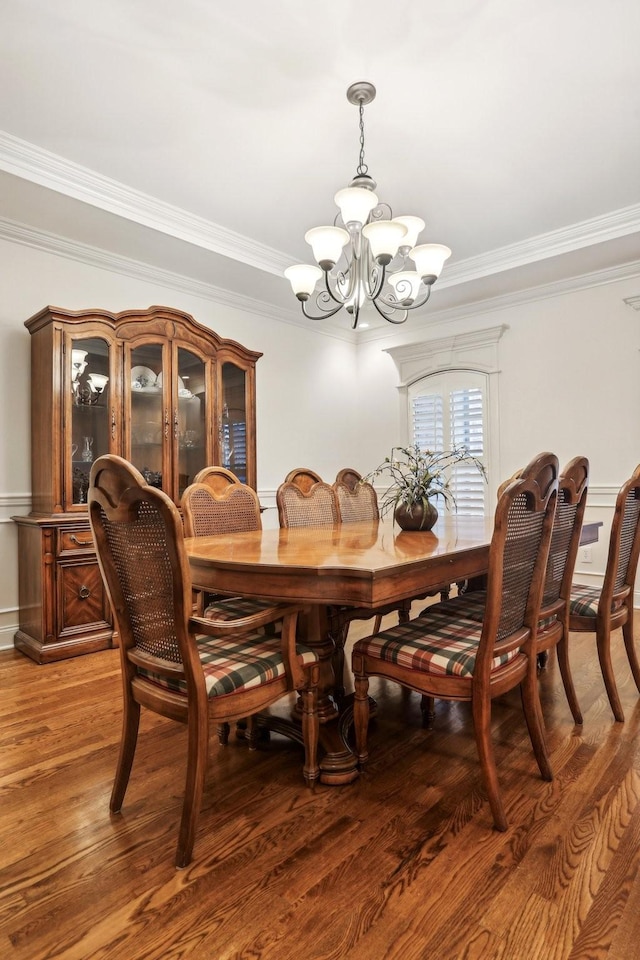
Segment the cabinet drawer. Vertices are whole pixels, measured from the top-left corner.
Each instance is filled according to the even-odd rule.
[[[57,563],[56,581],[57,597],[57,632],[59,637],[99,629],[103,630],[109,626],[109,609],[107,605],[101,574],[97,563]]]
[[[87,550],[94,551],[94,544],[92,534],[90,529],[78,529],[74,530],[60,530],[58,540],[58,555],[81,550]]]

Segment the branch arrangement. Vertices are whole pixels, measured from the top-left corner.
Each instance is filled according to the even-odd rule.
[[[380,498],[381,516],[402,504],[411,512],[416,505],[420,504],[424,509],[430,500],[441,496],[448,508],[457,508],[456,500],[450,486],[452,470],[456,465],[463,463],[475,467],[486,481],[486,470],[482,462],[464,447],[458,447],[448,451],[422,451],[418,445],[410,445],[406,447],[393,447],[390,455],[373,471],[363,478],[363,482],[373,483],[379,476],[386,475],[390,483]]]

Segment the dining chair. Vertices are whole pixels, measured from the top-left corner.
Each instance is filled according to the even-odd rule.
[[[305,467],[295,468],[286,475],[284,482],[288,483],[292,483],[299,487],[302,492],[307,493],[312,486],[316,483],[322,483],[322,478],[314,471]]]
[[[258,713],[291,691],[298,690],[302,700],[302,733],[305,755],[303,772],[306,783],[312,786],[318,778],[317,748],[319,727],[317,710],[318,656],[313,650],[296,642],[296,624],[299,606],[275,605],[252,616],[229,620],[192,617],[191,581],[180,513],[169,497],[158,489],[148,485],[137,469],[120,457],[109,455],[98,458],[91,467],[88,506],[98,561],[119,632],[124,709],[120,750],[110,804],[111,813],[121,812],[136,748],[141,707],[187,725],[186,779],[175,865],[184,868],[191,860],[207,765],[210,723],[231,722]],[[280,635],[256,636],[256,629],[277,620],[283,624]],[[256,748],[255,726],[249,734],[249,747]]]
[[[609,701],[616,721],[624,722],[624,715],[612,665],[610,648],[612,631],[621,627],[628,660],[636,686],[640,692],[640,668],[634,643],[634,590],[640,550],[640,463],[632,475],[622,486],[617,496],[610,534],[607,563],[602,586],[596,587],[574,583],[571,589],[569,607],[569,630],[579,632],[595,633],[598,656]]]
[[[492,700],[519,685],[527,727],[542,778],[553,779],[545,742],[536,676],[535,643],[558,488],[558,461],[552,454],[537,459],[537,469],[510,484],[498,501],[489,553],[486,604],[482,621],[441,613],[439,604],[429,607],[416,619],[355,642],[352,659],[355,682],[354,719],[357,756],[361,765],[368,760],[367,742],[370,710],[369,679],[373,676],[394,681],[425,696],[471,703],[474,731],[482,775],[496,829],[507,830],[507,820],[500,792],[491,734]]]
[[[214,466],[209,466],[200,471],[183,495],[182,503],[186,536],[206,536],[262,529],[260,506],[257,495],[251,487],[243,483],[230,471],[225,468]]]
[[[407,599],[383,605],[375,609],[340,606],[330,606],[328,610],[330,632],[336,646],[333,663],[336,683],[335,694],[339,701],[345,694],[344,678],[344,651],[351,622],[374,619],[373,634],[379,633],[383,616],[397,611],[400,622],[406,622],[409,618],[412,600]],[[363,479],[360,473],[352,468],[345,468],[339,472],[333,485],[337,504],[340,522],[379,521],[378,499],[374,487]]]
[[[196,476],[193,483],[183,492],[181,503],[183,514],[185,537],[211,536],[257,530],[262,529],[260,507],[257,495],[251,487],[243,483],[230,471],[221,467],[211,466],[203,469]],[[202,593],[198,595],[199,613],[222,615],[227,611],[233,616],[250,615],[268,606],[265,602],[239,597],[229,598],[216,595],[208,600],[208,608],[204,610]]]
[[[340,471],[333,486],[338,506],[340,522],[353,522],[379,519],[378,499],[374,487],[369,483],[364,481],[356,471],[350,470],[345,478],[345,471]],[[353,481],[357,476],[358,480],[354,483]]]
[[[551,649],[556,648],[561,676],[568,703],[575,723],[582,724],[583,720],[572,677],[569,656],[569,605],[572,581],[577,557],[587,498],[589,474],[589,463],[586,457],[579,456],[573,459],[561,470],[558,482],[558,495],[545,578],[539,625],[535,641],[537,664],[542,668]],[[457,616],[461,613],[474,620],[483,621],[487,594],[485,590],[475,590],[450,600],[441,606],[441,612]],[[502,492],[535,464],[534,460],[532,465],[519,471],[501,485]],[[426,711],[433,717],[433,705],[425,704]]]
[[[318,474],[306,468],[297,468],[289,473],[276,492],[276,498],[280,527],[285,528],[337,523],[339,516],[336,498],[332,486],[322,481]]]
[[[260,506],[256,492],[249,486],[241,482],[231,471],[219,466],[208,466],[199,472],[190,486],[184,490],[181,501],[185,535],[189,537],[214,536],[262,529]],[[257,614],[271,606],[271,602],[235,595],[231,597],[218,594],[206,594],[202,591],[194,591],[197,612],[207,617],[230,619]],[[222,723],[218,728],[219,743],[227,744],[230,731],[229,724]],[[264,631],[273,633],[276,628],[272,622],[264,626]],[[244,723],[239,726],[239,730],[244,730]]]
[[[348,467],[340,469],[336,476],[335,484],[344,484],[349,490],[353,491],[359,483],[361,483],[363,479],[361,474],[353,468]]]

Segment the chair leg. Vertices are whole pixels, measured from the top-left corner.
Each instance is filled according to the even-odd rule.
[[[319,778],[318,750],[319,730],[319,720],[317,708],[317,687],[313,686],[301,692],[302,704],[302,729],[305,754],[303,773],[306,784],[313,789]]]
[[[224,746],[228,745],[229,736],[230,732],[230,724],[225,722],[219,724],[217,729],[218,737],[220,745]]]
[[[381,626],[382,622],[382,615],[378,614],[375,617],[373,626],[372,635],[377,635],[380,631]]]
[[[356,750],[358,761],[362,766],[368,759],[367,743],[370,708],[368,696],[369,681],[366,676],[355,676],[355,682],[354,705],[353,710]]]
[[[110,812],[115,813],[120,812],[128,784],[136,748],[140,716],[140,706],[127,691],[125,695],[120,748],[110,803]]]
[[[435,718],[435,698],[427,695],[421,695],[421,703],[422,721],[423,727],[429,727],[433,722]]]
[[[523,709],[528,730],[534,753],[542,778],[548,781],[553,780],[553,774],[550,763],[546,742],[543,718],[539,695],[536,666],[534,661],[520,686]]]
[[[564,688],[567,699],[575,724],[579,725],[583,723],[583,718],[576,694],[571,671],[569,657],[568,629],[565,625],[563,635],[557,646],[557,652],[559,667]]]
[[[597,621],[596,636],[598,656],[606,690],[614,717],[617,722],[624,722],[624,713],[619,696],[611,659],[610,645],[611,633],[609,623]]]
[[[634,642],[634,635],[633,631],[634,623],[634,614],[632,602],[628,608],[627,620],[623,627],[623,636],[628,659],[629,663],[636,686],[640,693],[640,664],[638,659]]]
[[[176,856],[176,868],[185,868],[191,861],[197,823],[202,803],[208,756],[208,718],[205,707],[205,711],[190,710],[188,722],[188,743],[186,783]]]
[[[255,716],[253,715],[247,718],[245,730],[245,738],[248,743],[249,750],[253,751],[257,750],[258,740],[259,734],[257,721]]]
[[[472,702],[472,710],[477,750],[479,756],[481,771],[496,829],[503,832],[507,830],[508,825],[500,793],[494,753],[490,730],[491,712],[491,701],[486,698],[475,697]]]

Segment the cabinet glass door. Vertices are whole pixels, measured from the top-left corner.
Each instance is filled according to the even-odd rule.
[[[164,437],[169,434],[168,401],[164,401],[163,378],[163,346],[159,342],[137,346],[131,352],[130,384],[124,388],[129,390],[130,414],[130,461],[143,475],[148,484],[162,489],[164,468]]]
[[[232,471],[242,483],[247,483],[247,420],[246,397],[246,372],[231,362],[224,362],[222,366],[222,394],[219,438],[221,462],[224,467]]]
[[[67,503],[78,505],[86,504],[91,464],[96,458],[109,452],[112,423],[109,414],[110,405],[109,362],[109,346],[106,340],[97,337],[85,338],[72,338],[68,358],[70,365],[71,403],[71,429],[65,441],[70,445],[64,462],[71,465],[71,482],[67,489]]]
[[[177,489],[179,498],[201,469],[207,465],[207,451],[205,418],[206,402],[206,368],[203,359],[185,348],[179,347],[177,351],[177,414],[174,418],[174,429],[177,434],[178,461],[177,466]]]

